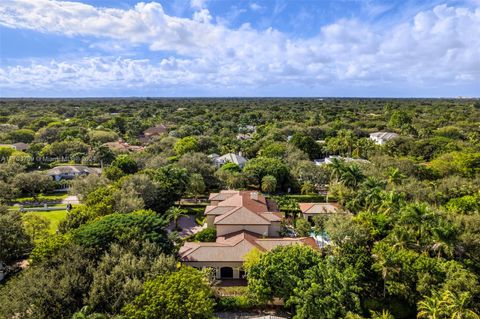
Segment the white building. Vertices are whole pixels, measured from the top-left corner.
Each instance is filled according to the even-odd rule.
[[[324,158],[320,159],[314,159],[314,162],[317,166],[328,165],[333,163],[333,159],[337,159],[345,162],[348,163],[354,162],[359,163],[369,163],[369,161],[364,159],[357,158],[345,157],[334,155]]]
[[[211,154],[210,157],[215,165],[218,167],[220,167],[225,164],[229,162],[236,164],[242,169],[247,161],[248,160],[244,157],[243,157],[241,152],[238,154],[230,153],[220,156],[216,154]]]
[[[379,145],[383,145],[388,141],[398,137],[399,135],[395,133],[391,132],[376,132],[370,134],[370,139],[374,141],[375,143]]]
[[[55,181],[66,180],[72,179],[78,176],[93,174],[101,175],[101,168],[94,168],[81,165],[71,165],[69,166],[58,166],[51,169],[47,171],[47,175],[51,176]]]

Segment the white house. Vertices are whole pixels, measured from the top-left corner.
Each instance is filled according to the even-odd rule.
[[[388,141],[398,137],[399,136],[397,133],[389,132],[376,132],[370,134],[370,139],[373,140],[376,144],[381,145],[385,144]]]
[[[93,174],[101,175],[101,169],[97,168],[89,167],[81,165],[71,165],[69,166],[58,166],[51,169],[45,173],[50,176],[56,181],[73,179],[78,176]]]
[[[348,163],[354,162],[359,163],[369,163],[369,161],[364,159],[357,158],[345,157],[334,155],[324,158],[320,159],[314,159],[314,163],[318,166],[326,165],[331,164],[333,163],[333,159],[337,159],[345,162]]]
[[[225,164],[229,162],[236,164],[242,169],[247,161],[248,160],[244,157],[243,157],[241,152],[238,154],[230,153],[220,156],[216,154],[211,154],[210,157],[215,165],[218,167],[220,167]]]

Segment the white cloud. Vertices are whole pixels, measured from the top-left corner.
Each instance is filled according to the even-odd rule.
[[[194,9],[202,9],[206,7],[206,4],[208,0],[191,0],[190,2],[190,6]]]
[[[256,11],[261,11],[265,8],[257,3],[251,3],[249,6],[251,10]]]
[[[380,29],[353,19],[344,19],[323,27],[315,37],[300,39],[273,29],[259,31],[246,24],[236,30],[214,22],[210,13],[200,2],[195,2],[196,11],[192,19],[180,18],[167,15],[159,3],[139,3],[130,10],[99,8],[76,2],[65,2],[42,0],[3,0],[0,5],[0,24],[12,28],[28,29],[71,36],[94,37],[93,46],[103,42],[117,41],[134,46],[144,43],[153,51],[176,52],[174,56],[159,61],[134,59],[85,57],[75,61],[38,62],[0,68],[0,88],[17,88],[28,85],[44,88],[75,85],[80,88],[112,87],[166,87],[178,85],[213,88],[240,86],[258,87],[268,85],[300,84],[310,86],[321,85],[337,81],[367,86],[382,83],[425,85],[430,83],[455,84],[462,82],[474,83],[480,81],[480,9],[470,9],[441,5],[429,10],[419,12],[412,18],[389,29]],[[285,3],[279,1],[277,7],[281,10]]]

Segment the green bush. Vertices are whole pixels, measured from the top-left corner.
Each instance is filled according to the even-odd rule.
[[[284,197],[297,200],[297,202],[325,202],[325,200],[326,200],[324,195],[285,195]],[[334,199],[329,197],[329,201],[334,201],[332,200]]]
[[[216,230],[212,228],[206,228],[199,232],[194,236],[194,240],[202,242],[215,242],[216,238]]]
[[[241,296],[226,296],[218,298],[216,308],[217,311],[230,311],[247,310],[255,307],[259,305],[253,299],[248,296],[243,295]]]
[[[108,215],[83,225],[73,232],[73,241],[81,246],[95,248],[102,250],[106,249],[113,243],[125,244],[133,240],[146,240],[155,243],[161,247],[165,253],[170,253],[174,250],[171,242],[168,238],[165,230],[167,222],[152,211],[137,211],[129,214],[121,214],[117,213]]]

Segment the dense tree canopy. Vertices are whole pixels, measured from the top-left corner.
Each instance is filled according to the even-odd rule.
[[[183,318],[210,318],[213,312],[214,301],[213,298],[213,293],[204,274],[190,267],[183,267],[178,271],[167,275],[163,275],[145,283],[144,290],[132,303],[125,306],[124,311],[127,318],[137,319],[144,318],[164,318],[168,319]]]
[[[253,251],[247,255],[245,266],[249,292],[238,296],[216,296],[216,310],[260,308],[264,302],[280,297],[291,316],[298,318],[371,318],[475,318],[480,311],[480,229],[480,109],[478,100],[469,99],[327,99],[44,99],[0,100],[0,203],[10,206],[6,209],[0,208],[0,262],[6,263],[7,278],[0,288],[0,317],[70,318],[135,317],[207,317],[214,311],[212,293],[202,273],[178,266],[177,250],[184,240],[216,241],[216,230],[207,229],[187,238],[175,231],[167,235],[167,228],[179,231],[179,219],[185,214],[201,226],[206,196],[225,188],[261,191],[278,202],[281,213],[285,215],[281,230],[284,236],[315,236],[321,247],[317,250],[299,246],[280,247],[268,252]],[[71,195],[78,195],[80,202],[69,211],[54,234],[43,219],[22,211],[22,207],[61,207],[68,188]],[[63,165],[80,165],[100,169],[103,173],[54,181],[45,171]],[[333,201],[340,205],[339,214],[321,214],[311,220],[302,218],[298,203]],[[241,154],[248,162],[221,164],[213,159],[228,153]],[[382,145],[376,144],[369,136],[375,132],[391,132],[399,135]]]

